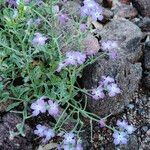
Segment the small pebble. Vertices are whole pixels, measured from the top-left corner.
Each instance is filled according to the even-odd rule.
[[[143,126],[142,129],[145,133],[146,132],[148,131],[148,127],[147,126]]]
[[[150,129],[146,132],[149,137],[150,135]]]
[[[133,109],[134,107],[134,105],[133,104],[129,104],[128,107],[129,109]]]

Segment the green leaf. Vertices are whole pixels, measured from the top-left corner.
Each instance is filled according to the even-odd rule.
[[[21,102],[16,102],[8,106],[6,110],[9,111],[14,108],[18,106]]]
[[[19,132],[19,134],[20,134],[24,137],[25,137],[24,130],[23,131],[24,127],[24,124],[22,123],[20,123],[16,125],[16,127]]]

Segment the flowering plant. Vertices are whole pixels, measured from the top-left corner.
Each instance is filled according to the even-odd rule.
[[[26,120],[44,115],[48,118],[52,118],[49,123],[40,123],[35,126],[34,134],[41,138],[44,143],[45,143],[57,136],[61,137],[62,139],[58,146],[60,148],[78,150],[82,150],[82,142],[80,139],[79,134],[82,128],[83,124],[82,118],[83,116],[93,121],[101,122],[101,126],[106,127],[114,131],[113,137],[115,138],[114,143],[117,144],[124,144],[127,142],[126,137],[127,133],[130,134],[134,131],[132,124],[127,126],[125,122],[117,122],[117,125],[121,128],[125,128],[126,132],[119,132],[108,126],[102,121],[100,117],[87,111],[86,108],[86,103],[84,106],[81,102],[87,95],[96,100],[104,99],[104,97],[108,96],[112,97],[121,94],[121,90],[115,81],[115,78],[105,74],[101,79],[97,88],[90,91],[81,89],[77,79],[81,78],[82,70],[88,65],[93,63],[103,55],[98,56],[93,52],[89,52],[93,55],[87,55],[81,44],[82,39],[88,34],[85,32],[90,32],[90,27],[86,26],[86,22],[81,21],[85,19],[73,19],[70,15],[65,13],[59,8],[57,0],[49,1],[45,3],[42,1],[18,1],[8,0],[2,4],[5,6],[0,15],[0,22],[1,20],[0,31],[0,73],[1,77],[0,84],[1,95],[0,93],[1,102],[5,102],[10,99],[12,103],[8,106],[7,111],[14,111],[23,115],[23,120],[22,124],[18,129],[18,133],[23,135],[23,126]],[[81,12],[82,17],[91,17],[94,21],[103,19],[103,8],[93,0],[84,0]],[[106,41],[108,42],[101,43],[103,51],[105,51],[115,59],[116,57],[111,52],[117,48],[117,44],[112,41]],[[58,30],[58,26],[61,28],[67,26],[71,19],[74,28],[74,34],[70,36],[70,33]],[[64,127],[66,122],[73,119],[75,115],[77,118],[75,124],[71,131],[67,131]],[[63,49],[70,44],[68,43],[78,43],[76,49],[71,49],[67,47],[66,51]],[[78,100],[79,93],[83,93],[85,97],[81,97]],[[64,5],[68,2],[65,0]]]

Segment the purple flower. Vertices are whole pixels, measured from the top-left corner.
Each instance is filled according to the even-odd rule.
[[[100,119],[99,123],[100,127],[101,128],[105,127],[105,120],[104,119]]]
[[[117,94],[121,93],[121,91],[118,87],[117,84],[113,83],[108,85],[107,86],[108,95],[111,97],[115,96]]]
[[[69,19],[68,15],[64,13],[61,13],[61,11],[58,15],[58,19],[60,23],[60,24],[64,25]]]
[[[82,144],[81,143],[77,143],[75,150],[83,150]]]
[[[100,84],[104,84],[104,86],[106,86],[110,83],[111,83],[115,82],[114,78],[113,78],[109,76],[105,77],[107,76],[102,76],[102,82],[100,82]]]
[[[98,20],[96,19],[101,20],[103,20],[102,9],[99,8],[94,10],[96,11],[91,14],[93,15],[91,15],[93,20],[96,21]]]
[[[47,112],[46,111],[46,104],[43,99],[43,97],[42,97],[39,99],[33,103],[32,102],[31,109],[35,110],[32,112],[32,115],[35,116],[39,115],[40,112],[43,113]]]
[[[80,24],[80,30],[81,32],[85,32],[87,28],[87,25],[85,24]]]
[[[75,149],[74,145],[70,144],[65,144],[63,147],[64,150],[75,150]]]
[[[101,44],[102,50],[107,52],[109,56],[113,59],[116,59],[118,54],[117,53],[118,45],[116,41],[112,41],[108,40],[109,41],[105,41],[101,42]]]
[[[38,124],[36,127],[36,130],[34,130],[34,133],[40,137],[41,137],[45,138],[43,140],[44,143],[48,141],[55,136],[55,134],[54,130],[47,127],[43,125]]]
[[[132,126],[134,125],[127,125],[125,128],[128,134],[132,134],[136,129]]]
[[[92,95],[93,99],[97,100],[100,99],[104,98],[105,96],[104,91],[103,93],[103,88],[101,86],[97,87],[97,88],[92,90]]]
[[[112,41],[108,40],[109,41],[103,41],[101,44],[102,49],[105,51],[109,51],[113,49],[117,49],[118,47],[118,45],[116,41]]]
[[[74,51],[70,51],[66,53],[66,59],[64,61],[65,64],[68,65],[76,65],[74,66],[80,65],[84,63],[86,59],[86,55],[80,52]]]
[[[75,52],[74,54],[76,58],[76,63],[80,65],[84,63],[86,59],[86,55],[80,52]]]
[[[128,136],[126,132],[124,132],[114,131],[113,135],[114,141],[115,146],[116,145],[123,144],[127,144],[127,140],[128,142],[127,137]]]
[[[59,110],[59,106],[57,102],[52,102],[54,101],[50,100],[48,102],[49,105],[47,106],[48,108],[48,112],[51,116],[55,117],[58,116]]]
[[[47,38],[45,37],[40,33],[35,33],[35,36],[32,41],[33,46],[40,45],[41,46],[45,45]]]
[[[117,124],[120,128],[125,130],[125,132],[126,130],[128,134],[132,134],[135,130],[136,129],[132,126],[134,125],[128,125],[128,124],[125,120],[121,121],[119,120],[118,119]]]
[[[92,8],[96,6],[98,4],[93,0],[84,0],[83,3],[85,5],[90,8]]]
[[[67,145],[70,144],[75,145],[76,141],[75,136],[75,134],[71,132],[67,133],[65,133],[63,143],[65,144],[63,145]]]
[[[81,15],[84,16],[89,16],[93,19],[92,20],[96,21],[98,18],[98,20],[102,20],[103,19],[102,12],[103,14],[103,10],[101,6],[93,0],[84,0],[84,5],[85,6],[81,7]]]
[[[76,53],[73,51],[68,51],[70,52],[66,52],[66,57],[65,61],[64,61],[66,65],[76,65]]]
[[[16,0],[6,0],[6,5],[10,6],[12,8],[17,8],[17,4]]]
[[[57,146],[57,150],[62,150],[62,147],[59,143]]]
[[[55,134],[54,130],[49,128],[50,129],[45,130],[44,133],[45,139],[44,140],[45,142],[48,141],[55,136]]]
[[[34,134],[38,135],[39,137],[43,137],[45,135],[44,131],[47,130],[47,127],[43,125],[38,124],[36,127],[36,130],[34,130]]]
[[[123,121],[117,120],[117,127],[118,125],[121,129],[125,129],[128,125],[128,124],[124,119]]]

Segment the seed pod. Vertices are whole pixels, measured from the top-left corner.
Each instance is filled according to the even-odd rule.
[[[150,0],[132,0],[132,2],[133,6],[137,9],[140,15],[150,17]]]

